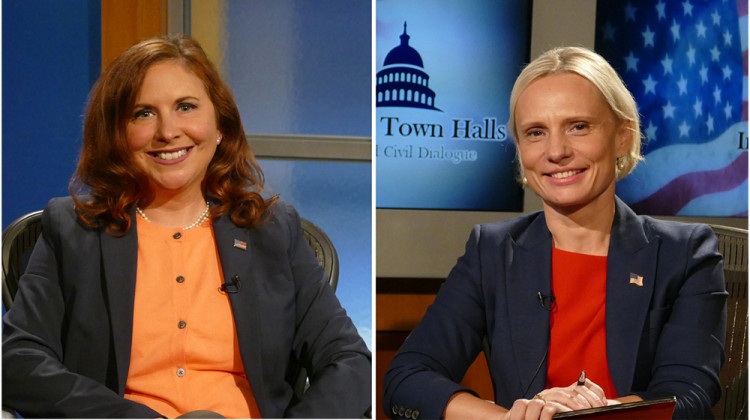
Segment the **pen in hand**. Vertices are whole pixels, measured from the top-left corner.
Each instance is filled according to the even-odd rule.
[[[577,385],[580,386],[581,386],[585,385],[586,381],[586,375],[585,370],[582,370],[577,381]]]

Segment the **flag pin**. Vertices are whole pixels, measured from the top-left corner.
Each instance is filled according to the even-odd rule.
[[[243,250],[243,251],[247,249],[247,245],[246,242],[238,240],[239,239],[234,239],[234,244],[232,245],[236,248]]]
[[[634,273],[630,273],[630,284],[634,284],[641,287],[643,286],[643,276]]]

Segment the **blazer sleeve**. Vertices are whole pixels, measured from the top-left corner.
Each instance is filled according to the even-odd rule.
[[[4,318],[2,357],[2,389],[3,405],[18,412],[25,417],[72,417],[76,418],[105,417],[131,417],[154,418],[162,416],[148,407],[123,398],[100,382],[71,371],[64,364],[63,344],[66,315],[66,309],[61,286],[59,253],[61,224],[76,223],[65,219],[66,213],[58,210],[52,201],[43,214],[43,232],[36,244],[26,270],[19,283],[19,289],[13,305]]]
[[[474,392],[459,384],[471,364],[481,350],[486,328],[485,311],[481,286],[480,239],[480,226],[475,226],[466,245],[466,252],[458,261],[438,293],[434,302],[427,310],[417,327],[413,330],[392,360],[383,382],[384,390],[383,409],[391,418],[441,418],[451,395],[461,391]]]
[[[719,375],[724,358],[723,348],[726,332],[726,301],[727,293],[725,289],[722,258],[717,249],[717,240],[711,229],[705,225],[691,225],[687,238],[677,241],[681,245],[667,253],[668,260],[662,258],[659,264],[671,265],[671,270],[679,281],[671,282],[669,278],[662,279],[675,286],[672,290],[663,289],[663,293],[674,295],[675,299],[665,299],[655,295],[654,301],[663,303],[663,307],[654,307],[649,314],[647,327],[644,331],[644,337],[654,338],[659,325],[663,325],[658,337],[651,367],[651,375],[646,391],[636,393],[645,399],[668,395],[677,396],[677,404],[673,418],[712,418],[711,409],[718,401],[722,393]]]
[[[291,405],[285,412],[284,417],[305,418],[360,418],[371,408],[371,354],[331,288],[319,263],[302,232],[298,213],[290,206],[285,206],[291,239],[288,255],[295,284],[296,328],[293,340],[294,357],[307,369],[310,385],[299,401]]]

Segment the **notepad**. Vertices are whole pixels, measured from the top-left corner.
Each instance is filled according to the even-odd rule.
[[[668,397],[606,406],[560,413],[555,414],[553,419],[572,418],[580,419],[613,420],[630,420],[634,419],[643,420],[670,420],[673,414],[676,402],[676,397]]]

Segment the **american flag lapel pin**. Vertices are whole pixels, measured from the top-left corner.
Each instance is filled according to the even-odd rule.
[[[234,239],[234,243],[233,246],[246,252],[247,246],[246,242],[236,239]]]
[[[643,276],[634,273],[630,273],[630,284],[634,284],[641,287],[643,286]]]

